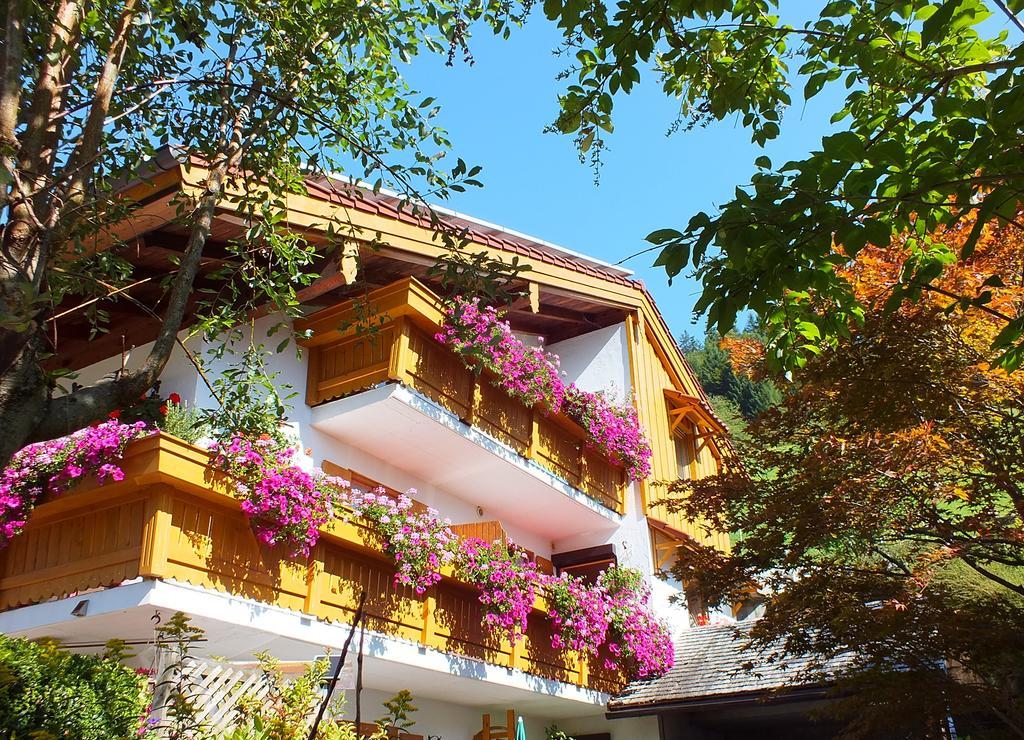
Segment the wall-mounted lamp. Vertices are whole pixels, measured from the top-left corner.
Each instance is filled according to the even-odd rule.
[[[89,601],[87,598],[78,602],[75,607],[71,611],[71,615],[78,617],[85,617],[88,611]]]

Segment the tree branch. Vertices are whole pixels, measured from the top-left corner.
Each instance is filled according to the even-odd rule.
[[[78,143],[68,161],[68,167],[73,173],[65,190],[65,206],[71,210],[79,206],[84,198],[86,185],[92,174],[103,136],[104,126],[113,95],[115,83],[119,75],[137,6],[137,0],[126,0],[101,72],[97,80],[93,100]],[[51,227],[56,227],[57,223],[51,220]]]
[[[210,231],[216,206],[222,195],[224,182],[229,171],[236,166],[243,152],[241,128],[249,113],[249,107],[259,94],[258,90],[251,90],[244,103],[229,122],[230,97],[227,87],[222,93],[221,155],[212,167],[203,193],[195,209],[192,229],[173,283],[162,325],[144,364],[135,371],[120,373],[56,399],[51,399],[46,417],[33,431],[32,438],[45,439],[85,425],[108,409],[131,401],[153,386],[165,366],[177,342],[177,335],[184,321],[193,284]],[[224,79],[230,81],[237,45],[232,42],[225,66]]]
[[[18,148],[18,141],[16,133],[22,89],[21,78],[25,28],[24,19],[26,0],[9,0],[6,6],[3,50],[0,62],[2,73],[2,88],[0,88],[0,153],[3,168],[10,173],[16,169],[16,155]],[[10,190],[5,186],[0,192],[0,208],[5,208]]]
[[[1009,8],[1003,0],[993,0],[993,1],[1007,17],[1013,25],[1014,25],[1022,32],[1024,32],[1024,25],[1014,12]]]
[[[1024,597],[1024,586],[1013,583],[979,565],[972,560],[961,556],[961,559],[970,567],[984,577]]]

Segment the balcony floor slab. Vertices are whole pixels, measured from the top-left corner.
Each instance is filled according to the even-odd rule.
[[[379,458],[487,511],[487,515],[552,540],[583,534],[609,532],[619,527],[623,518],[531,460],[465,422],[423,395],[402,385],[391,383],[313,408],[311,425],[329,436]]]
[[[205,630],[205,641],[196,644],[196,657],[215,657],[232,661],[252,661],[256,652],[266,650],[283,662],[311,661],[327,649],[338,653],[351,629],[348,624],[327,622],[297,612],[189,584],[153,579],[138,579],[130,583],[0,613],[0,633],[29,638],[53,637],[82,652],[99,652],[107,640],[118,637],[132,644],[138,666],[149,667],[153,660],[152,647],[146,644],[154,639],[154,628],[179,610],[189,615],[193,624]],[[609,698],[607,694],[469,658],[448,654],[367,630],[364,651],[364,686],[393,692],[406,687],[416,696],[468,706],[515,706],[519,712],[548,717],[582,717],[601,713]],[[77,618],[70,613],[82,600],[88,600],[86,615]]]

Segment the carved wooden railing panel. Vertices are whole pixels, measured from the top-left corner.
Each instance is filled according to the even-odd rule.
[[[611,464],[608,459],[595,450],[585,448],[583,452],[583,474],[582,489],[605,506],[614,510],[621,510],[621,490],[623,474],[621,469]]]
[[[327,399],[339,397],[358,389],[366,388],[384,381],[389,377],[393,346],[395,342],[396,325],[390,324],[373,334],[351,336],[319,351],[311,354],[307,392],[307,400],[311,405]]]
[[[471,422],[486,433],[510,447],[524,457],[529,455],[535,411],[516,399],[512,398],[485,379],[476,383],[476,401]]]
[[[477,538],[487,542],[493,542],[497,540],[504,540],[508,539],[508,535],[500,521],[496,520],[487,520],[483,521],[455,524],[451,527],[454,533],[463,538]]]
[[[475,384],[473,374],[455,354],[447,350],[427,333],[407,321],[399,321],[407,343],[397,343],[392,347],[395,354],[394,365],[398,375],[392,379],[401,380],[463,420],[470,417],[474,403]]]
[[[624,472],[596,450],[588,449],[586,432],[565,416],[529,407],[493,385],[486,372],[478,375],[467,369],[462,359],[434,338],[439,310],[433,318],[411,309],[425,289],[408,282],[404,300],[395,285],[387,287],[387,299],[399,314],[370,334],[345,334],[332,330],[324,341],[308,341],[309,357],[307,401],[311,406],[366,389],[385,380],[398,381],[422,394],[462,420],[537,463],[613,511],[622,512],[625,484]],[[299,329],[323,326],[325,320],[313,315]],[[326,309],[334,315],[339,309]]]
[[[31,524],[22,535],[15,538],[3,553],[3,567],[0,574],[0,610],[62,596],[87,589],[138,577],[146,514],[146,503],[142,496],[134,495],[97,505],[89,510],[51,513],[41,509],[33,512]]]
[[[538,444],[535,456],[542,465],[566,480],[575,487],[580,488],[582,483],[582,453],[584,445],[582,440],[566,432],[565,426],[550,416],[541,416],[538,420]]]
[[[575,653],[550,648],[550,628],[542,598],[536,604],[526,638],[511,646],[482,627],[482,612],[474,587],[447,576],[423,596],[393,584],[394,565],[370,531],[355,520],[329,522],[309,559],[287,559],[259,543],[220,474],[210,472],[208,454],[162,433],[129,444],[123,465],[126,480],[100,487],[88,482],[37,508],[22,535],[0,554],[0,610],[41,602],[88,589],[114,586],[139,576],[180,581],[295,610],[326,620],[352,622],[360,592],[365,590],[371,629],[453,654],[453,662],[470,657],[585,686],[619,687],[615,673],[597,672]]]

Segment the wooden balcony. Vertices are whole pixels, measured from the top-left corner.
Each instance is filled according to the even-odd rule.
[[[295,610],[328,621],[351,622],[360,592],[366,591],[370,629],[439,650],[602,691],[613,691],[621,685],[618,676],[601,668],[596,661],[550,647],[550,626],[541,597],[537,601],[526,638],[515,645],[491,637],[481,625],[481,609],[474,587],[449,576],[423,596],[393,585],[394,566],[371,532],[356,521],[333,520],[322,531],[322,536],[308,560],[288,560],[258,543],[221,474],[210,471],[208,454],[175,438],[160,434],[129,444],[123,465],[126,480],[101,487],[90,481],[36,508],[24,533],[0,553],[0,611],[118,584],[137,578],[171,579]]]
[[[440,300],[412,277],[374,291],[358,304],[350,302],[315,313],[296,325],[296,329],[312,331],[311,338],[303,342],[309,351],[306,401],[311,407],[388,382],[397,382],[425,396],[461,420],[536,463],[613,512],[623,513],[625,473],[598,451],[587,446],[587,433],[568,417],[529,407],[492,385],[488,373],[477,374],[466,368],[461,358],[433,338],[442,320]],[[366,322],[366,312],[373,314],[366,327],[358,331],[353,322]]]

